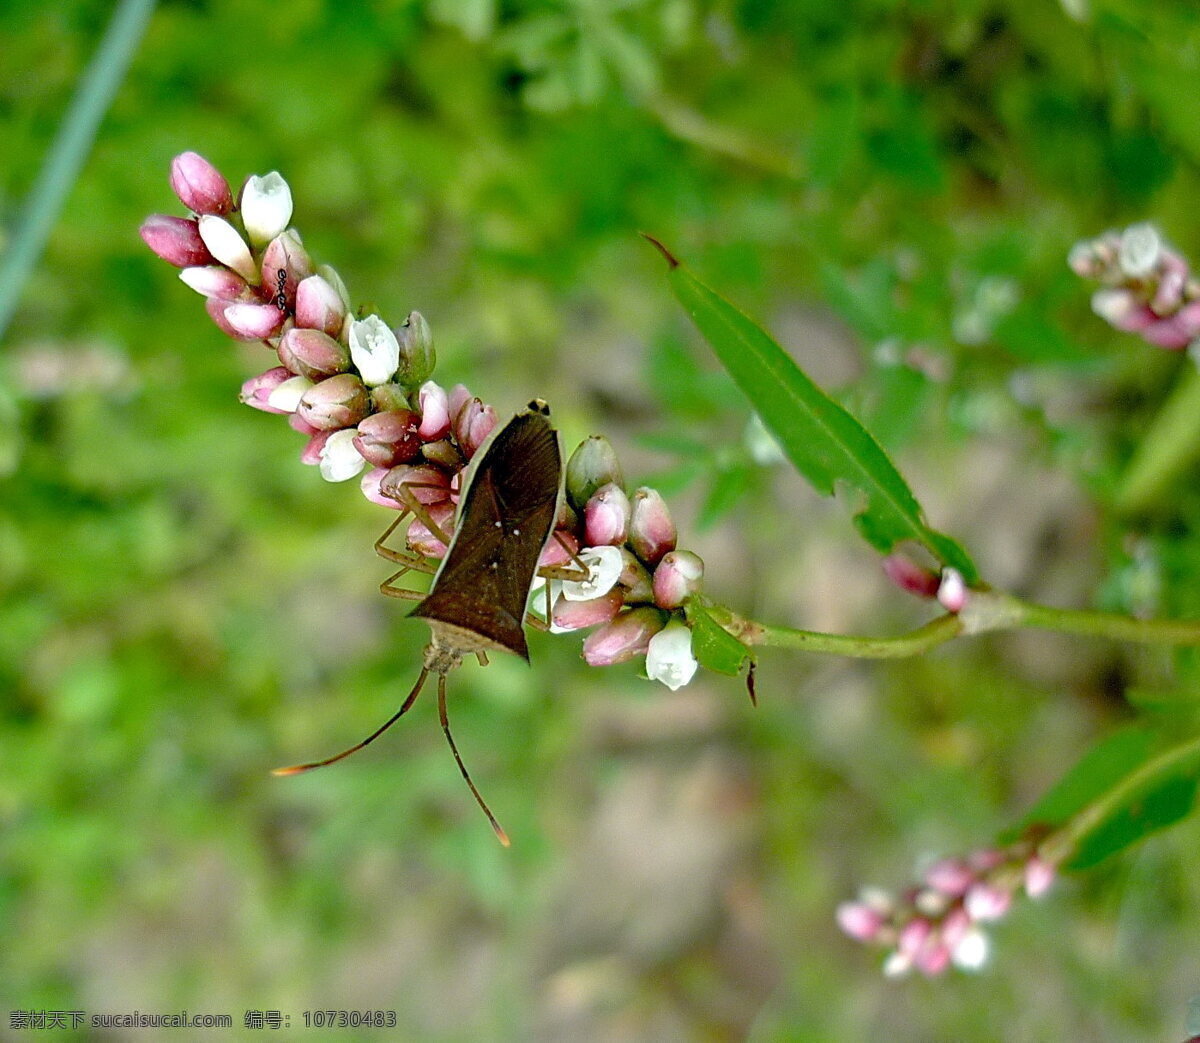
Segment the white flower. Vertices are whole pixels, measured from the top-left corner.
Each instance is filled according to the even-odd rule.
[[[552,614],[547,620],[546,609],[547,598],[544,588],[548,583],[550,588],[549,601],[552,607],[555,603],[562,590],[563,585],[562,581],[555,579],[548,580],[542,576],[535,574],[531,585],[528,603],[528,607],[536,616],[549,623],[549,632],[555,634],[571,632],[571,628],[561,627],[554,623]]]
[[[223,218],[213,215],[201,215],[198,219],[198,230],[202,240],[214,258],[240,275],[250,283],[256,286],[260,281],[260,276],[249,247],[236,228]]]
[[[1096,315],[1113,325],[1126,321],[1140,304],[1129,289],[1117,287],[1097,290],[1091,297],[1091,308]]]
[[[394,334],[378,315],[370,315],[363,319],[353,321],[350,326],[349,343],[351,358],[364,383],[370,386],[378,386],[389,382],[399,366],[400,349],[398,341]]]
[[[322,477],[331,482],[342,482],[357,476],[367,463],[352,443],[358,432],[353,428],[345,428],[332,433],[320,449],[319,469]]]
[[[584,548],[579,551],[578,558],[588,569],[588,577],[582,580],[564,580],[562,586],[563,597],[571,601],[582,601],[594,599],[608,593],[617,582],[624,568],[624,560],[619,547],[605,545],[603,546]]]
[[[648,677],[661,682],[672,690],[676,690],[690,682],[698,667],[698,663],[692,653],[692,635],[690,629],[679,620],[673,620],[650,639],[646,657],[646,668]]]
[[[953,949],[951,954],[952,962],[961,969],[968,970],[979,970],[986,964],[989,954],[989,944],[987,936],[981,931],[976,928],[967,931]]]
[[[964,578],[959,571],[951,567],[945,567],[942,572],[936,596],[939,603],[951,613],[958,613],[965,607],[968,598],[968,594]]]
[[[263,176],[251,176],[243,187],[241,198],[241,213],[244,226],[252,242],[260,246],[266,244],[286,228],[293,212],[293,202],[290,188],[284,178],[276,171]]]
[[[289,413],[294,413],[298,407],[302,397],[307,390],[314,386],[314,382],[303,376],[294,376],[283,381],[272,390],[267,399],[267,404],[273,408]]]
[[[1123,273],[1130,278],[1143,278],[1151,274],[1161,257],[1162,245],[1161,237],[1155,227],[1148,223],[1139,223],[1128,227],[1122,234],[1118,254],[1118,263]]]

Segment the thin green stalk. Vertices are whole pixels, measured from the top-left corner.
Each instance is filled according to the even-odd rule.
[[[869,659],[903,658],[920,654],[957,637],[1020,628],[1031,628],[1142,644],[1182,646],[1200,645],[1200,621],[1142,620],[1111,613],[1055,608],[1024,601],[996,591],[972,591],[967,605],[960,614],[946,614],[913,631],[893,637],[869,637],[834,634],[764,624],[742,618],[720,605],[709,605],[709,611],[716,622],[745,645],[775,647]]]
[[[911,632],[894,637],[861,637],[824,633],[756,623],[741,619],[728,612],[728,619],[718,606],[712,606],[713,617],[727,630],[746,644],[798,649],[809,652],[833,654],[856,658],[880,659],[901,658],[916,655],[952,639],[962,632],[962,624],[957,616],[946,614]]]
[[[1018,602],[1021,612],[1020,626],[1145,644],[1170,645],[1200,645],[1200,621],[1176,620],[1142,620],[1111,613],[1054,608],[1027,602]]]
[[[30,274],[35,266],[67,195],[74,183],[94,140],[98,127],[114,96],[135,53],[155,4],[153,0],[122,0],[91,63],[81,79],[66,115],[28,200],[8,250],[0,260],[0,338],[7,328]]]
[[[1185,362],[1177,384],[1143,436],[1116,493],[1115,506],[1123,514],[1132,514],[1152,506],[1173,481],[1200,455],[1200,372],[1190,359]]]

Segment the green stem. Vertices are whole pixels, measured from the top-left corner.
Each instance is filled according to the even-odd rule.
[[[1200,645],[1200,621],[1152,620],[1141,620],[1117,614],[1091,611],[1053,608],[1028,602],[1017,602],[1022,615],[1019,626],[1145,644],[1170,645]]]
[[[26,282],[35,265],[62,206],[87,156],[102,118],[115,94],[134,55],[154,7],[154,0],[123,0],[117,8],[96,54],[81,80],[38,179],[26,203],[22,216],[0,265],[0,336],[4,332],[14,312]]]
[[[909,633],[893,637],[861,637],[824,633],[762,624],[742,619],[721,606],[712,605],[709,612],[721,626],[745,644],[797,649],[809,652],[833,654],[856,658],[884,659],[914,656],[949,640],[962,633],[962,623],[956,615],[944,615]]]
[[[946,614],[915,630],[893,637],[868,637],[825,633],[759,623],[741,618],[723,606],[712,604],[707,609],[717,623],[745,645],[787,648],[856,658],[879,659],[903,658],[920,654],[957,637],[996,631],[1027,628],[1152,645],[1188,646],[1200,644],[1200,621],[1140,620],[1112,613],[1054,608],[1024,601],[1000,592],[972,590],[967,605],[959,615]]]
[[[1141,439],[1117,490],[1114,504],[1123,514],[1132,514],[1151,506],[1174,479],[1200,455],[1200,370],[1189,360],[1184,363],[1178,383]]]

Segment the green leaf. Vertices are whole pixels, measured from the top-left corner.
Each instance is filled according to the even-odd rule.
[[[889,553],[901,542],[914,541],[926,547],[940,562],[958,569],[970,584],[979,576],[966,552],[952,539],[929,527],[913,494],[880,445],[848,412],[822,392],[767,333],[723,298],[698,280],[653,238],[671,266],[670,279],[674,293],[798,471],[822,494],[833,495],[839,482],[848,486],[862,497],[854,520],[860,532],[880,553]]]
[[[1074,850],[1066,865],[1074,869],[1088,868],[1189,815],[1194,810],[1200,778],[1200,739],[1194,737],[1163,751],[1156,733],[1144,728],[1129,728],[1110,736],[1091,750],[1027,815],[1021,827],[1039,825],[1064,830],[1074,842]]]
[[[685,605],[686,616],[692,632],[693,652],[701,665],[715,672],[733,676],[739,674],[745,660],[753,657],[748,647],[717,624],[700,601],[693,597]]]
[[[1095,801],[1143,763],[1151,755],[1154,739],[1152,731],[1141,728],[1127,728],[1110,735],[1086,753],[1074,767],[1053,786],[1027,814],[1018,830],[1036,823],[1056,827],[1060,826]]]

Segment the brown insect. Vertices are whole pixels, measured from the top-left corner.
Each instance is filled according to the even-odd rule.
[[[438,673],[438,705],[441,725],[461,774],[503,845],[510,841],[472,781],[450,732],[446,704],[446,677],[468,654],[476,654],[484,664],[488,650],[505,650],[530,660],[523,625],[529,591],[543,547],[552,533],[558,511],[562,466],[557,433],[550,425],[548,406],[538,399],[502,427],[477,454],[468,482],[461,496],[456,527],[427,596],[395,585],[396,580],[410,570],[423,568],[424,558],[384,547],[386,540],[405,515],[401,514],[375,545],[381,556],[406,565],[380,587],[386,596],[422,598],[410,615],[427,620],[432,637],[424,652],[424,665],[411,692],[394,715],[363,741],[325,760],[274,770],[277,775],[296,774],[333,763],[369,745],[409,710],[420,693],[430,672]],[[445,542],[434,522],[408,489],[402,488],[405,506]]]

